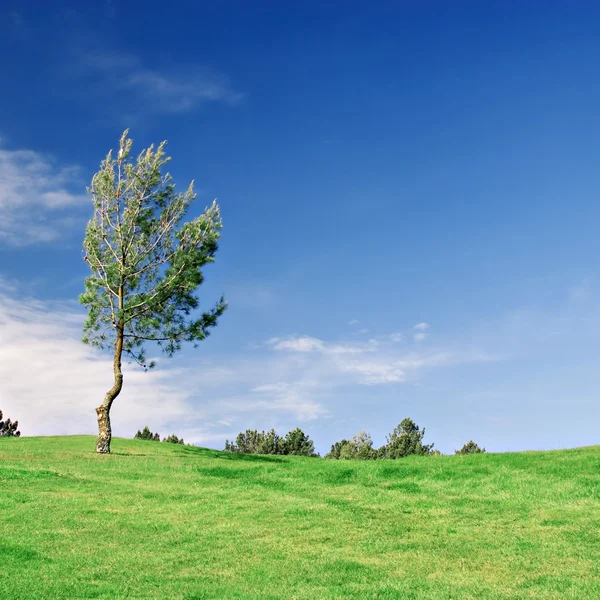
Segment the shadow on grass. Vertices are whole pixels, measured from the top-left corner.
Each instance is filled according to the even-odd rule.
[[[112,451],[111,450],[110,455],[122,456],[139,457],[144,457],[151,456],[150,454],[131,452],[116,452]]]
[[[189,446],[177,444],[166,444],[172,446],[171,451],[178,455],[183,455],[193,457],[200,457],[236,461],[279,463],[290,462],[285,458],[280,456],[266,455],[258,455],[228,452],[194,446]],[[131,452],[110,452],[114,455],[125,456],[150,456],[150,454]]]

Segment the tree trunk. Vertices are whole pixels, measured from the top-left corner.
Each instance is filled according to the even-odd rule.
[[[124,327],[121,320],[117,327],[117,337],[113,364],[114,370],[114,383],[110,390],[108,391],[102,404],[96,408],[97,418],[98,422],[99,434],[96,445],[96,452],[102,454],[106,454],[110,453],[110,446],[112,434],[110,420],[110,409],[114,401],[121,391],[123,383],[122,366],[121,362],[124,340]]]

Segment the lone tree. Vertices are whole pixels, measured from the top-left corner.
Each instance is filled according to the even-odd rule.
[[[462,454],[471,454],[484,453],[486,452],[485,448],[479,447],[478,444],[471,440],[464,445],[460,450],[455,450],[455,455]]]
[[[155,149],[152,145],[135,159],[130,158],[132,142],[126,129],[121,138],[117,157],[109,153],[92,179],[90,190],[95,213],[87,226],[84,243],[85,260],[92,272],[85,280],[85,291],[79,301],[88,308],[88,317],[85,323],[83,342],[99,348],[113,351],[114,383],[96,409],[99,431],[95,452],[109,454],[111,438],[110,410],[123,385],[122,360],[123,353],[145,369],[152,368],[154,363],[146,364],[144,348],[147,342],[156,342],[167,355],[172,356],[186,341],[196,344],[206,337],[226,308],[226,301],[222,296],[213,309],[202,313],[193,312],[200,304],[195,292],[203,280],[202,267],[213,262],[222,225],[219,207],[215,202],[198,217],[182,224],[183,219],[195,195],[192,182],[185,192],[177,192],[169,174],[162,174],[161,169],[171,159],[165,155],[165,141]]]
[[[20,437],[21,433],[18,429],[18,421],[12,422],[10,418],[3,422],[3,414],[0,409],[0,437]]]
[[[387,444],[380,448],[379,452],[382,458],[393,459],[403,458],[409,455],[425,455],[433,453],[433,448],[434,444],[426,445],[422,442],[425,432],[424,427],[422,430],[409,418],[405,418],[394,430],[387,439]]]

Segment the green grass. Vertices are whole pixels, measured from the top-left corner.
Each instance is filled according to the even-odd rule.
[[[240,456],[176,445],[115,439],[111,456],[94,455],[94,438],[82,437],[0,439],[0,599],[122,598],[199,599],[463,599],[600,598],[600,447],[563,451],[440,457],[413,457],[396,461],[358,462],[285,457]]]

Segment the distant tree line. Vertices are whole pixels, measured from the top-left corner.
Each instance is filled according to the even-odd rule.
[[[150,441],[156,441],[160,442],[160,433],[152,433],[148,426],[145,426],[143,430],[138,430],[133,439],[145,440]],[[179,444],[184,444],[184,438],[179,438],[176,434],[172,434],[167,437],[163,438],[163,442]]]
[[[422,455],[439,454],[439,451],[433,449],[434,444],[423,444],[425,429],[421,429],[409,418],[405,418],[392,432],[387,438],[387,442],[379,448],[374,448],[372,439],[369,433],[365,431],[360,431],[349,440],[343,439],[333,444],[329,453],[324,456],[330,459],[359,459],[363,460],[386,459],[397,459],[412,455]]]
[[[385,444],[379,448],[375,448],[370,434],[362,429],[349,440],[343,439],[334,443],[324,458],[338,460],[356,459],[360,460],[397,459],[412,455],[440,455],[440,451],[434,448],[434,444],[423,444],[425,429],[421,429],[411,418],[405,418],[389,435]],[[300,428],[295,428],[282,437],[273,429],[268,431],[248,430],[239,433],[234,441],[225,440],[225,451],[235,453],[273,455],[290,455],[316,457],[320,455],[315,452],[314,443]],[[18,421],[3,420],[3,414],[0,409],[0,437],[21,437]],[[485,453],[485,449],[471,439],[453,454],[462,455]],[[147,426],[136,432],[134,439],[161,442],[161,437],[158,432],[154,433]],[[162,442],[184,445],[184,439],[172,434],[163,438]]]
[[[286,455],[308,456],[313,457],[318,456],[314,448],[314,442],[299,428],[290,431],[283,437],[277,434],[273,428],[269,432],[253,430],[247,430],[238,434],[235,441],[230,442],[226,439],[225,446],[225,450],[229,452],[248,454],[263,454]]]
[[[357,433],[349,440],[343,439],[334,443],[324,458],[337,460],[352,459],[364,460],[387,459],[397,459],[412,455],[440,455],[440,451],[434,448],[434,444],[425,444],[423,440],[425,433],[411,418],[405,418],[389,435],[385,444],[379,448],[375,448],[370,434],[364,430]],[[268,431],[248,430],[237,435],[235,442],[225,441],[225,451],[249,454],[267,454],[315,456],[314,443],[299,427],[282,437],[273,429]],[[456,450],[454,454],[470,454],[486,452],[484,448],[480,448],[475,442],[469,441],[460,450]]]

